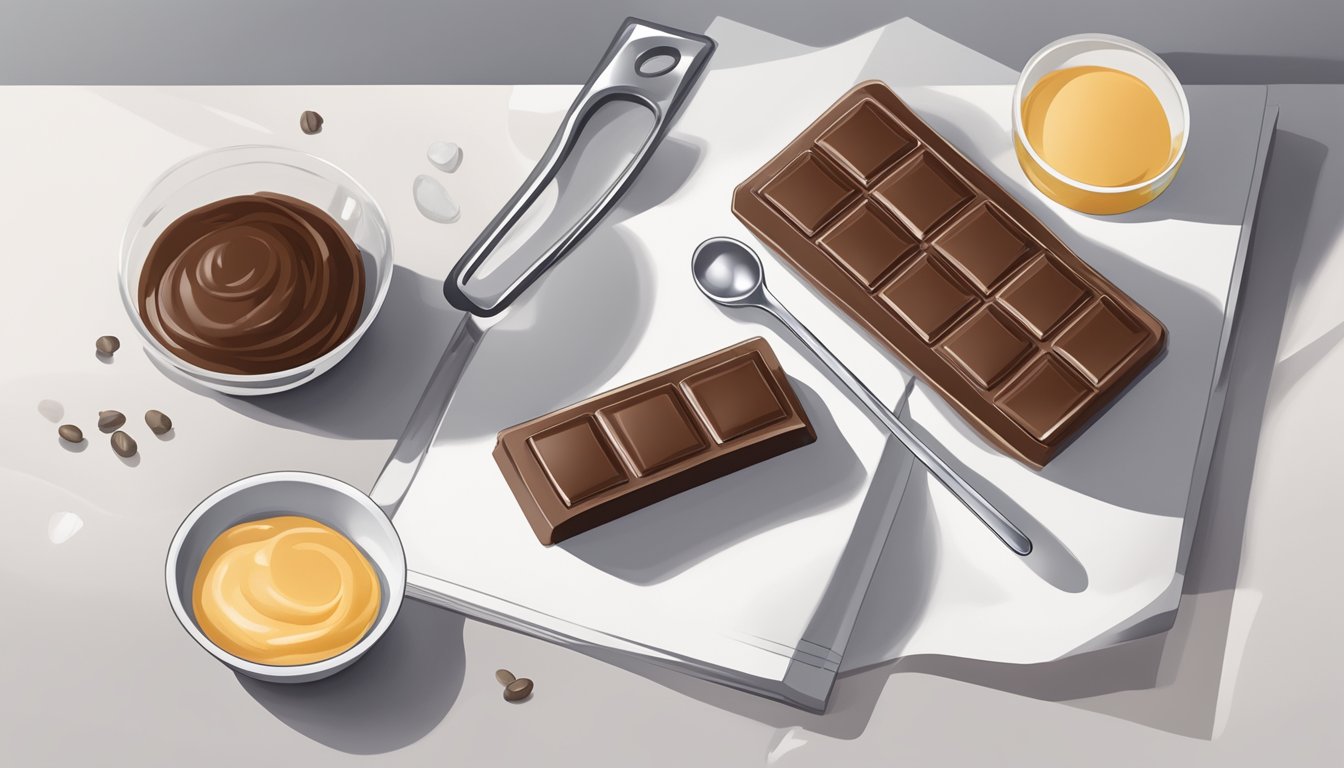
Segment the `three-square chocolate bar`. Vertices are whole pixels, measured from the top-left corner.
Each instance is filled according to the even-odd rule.
[[[673,495],[815,441],[815,433],[770,346],[757,337],[500,432],[494,457],[538,539],[544,544],[553,544]]]

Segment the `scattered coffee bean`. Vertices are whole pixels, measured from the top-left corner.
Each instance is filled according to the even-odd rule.
[[[124,458],[129,458],[136,454],[138,447],[135,440],[126,433],[119,430],[112,434],[111,439],[111,444],[114,451],[120,456]]]
[[[99,412],[98,423],[98,427],[103,433],[108,433],[118,429],[126,423],[126,417],[121,412],[114,410],[104,410]]]
[[[533,689],[533,681],[528,678],[518,678],[506,686],[503,695],[504,699],[508,701],[520,701],[529,697]]]
[[[155,435],[163,435],[173,428],[172,420],[165,414],[158,410],[150,409],[145,414],[145,421],[148,426]]]
[[[508,669],[498,669],[495,673],[495,677],[500,684],[506,686],[514,682],[517,678]]]
[[[98,338],[95,345],[98,353],[107,356],[113,355],[120,348],[120,343],[117,337],[110,335],[106,335]]]
[[[79,427],[71,424],[66,424],[58,427],[58,433],[61,438],[67,442],[76,444],[82,442],[84,438],[82,431]]]
[[[324,120],[320,114],[314,111],[309,110],[302,113],[300,119],[300,126],[303,133],[310,135],[320,133]]]

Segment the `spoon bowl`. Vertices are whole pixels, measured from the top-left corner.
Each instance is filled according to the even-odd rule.
[[[740,241],[724,236],[703,241],[695,250],[692,261],[693,278],[701,292],[714,302],[728,306],[736,306],[760,303],[758,293],[764,288],[764,271],[762,263],[756,253]]]

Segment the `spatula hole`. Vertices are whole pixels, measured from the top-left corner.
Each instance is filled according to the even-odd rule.
[[[645,77],[656,77],[668,73],[676,67],[680,59],[680,53],[674,48],[666,46],[659,46],[644,52],[637,58],[635,67],[638,74]]]

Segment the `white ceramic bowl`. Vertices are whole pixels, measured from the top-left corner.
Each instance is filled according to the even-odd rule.
[[[1190,135],[1189,107],[1183,87],[1174,73],[1155,53],[1136,43],[1116,36],[1097,34],[1085,34],[1061,38],[1042,48],[1025,65],[1014,89],[1012,121],[1015,150],[1023,170],[1036,187],[1049,197],[1066,206],[1086,213],[1111,214],[1132,210],[1153,200],[1167,188],[1175,177],[1184,158]],[[1025,100],[1039,80],[1052,72],[1079,66],[1099,66],[1121,71],[1135,76],[1153,91],[1167,117],[1174,151],[1168,165],[1154,177],[1131,185],[1110,187],[1091,185],[1072,179],[1048,164],[1028,141],[1024,127],[1023,108]]]
[[[387,515],[365,494],[343,482],[317,474],[298,472],[275,472],[244,478],[217,491],[200,503],[182,523],[171,542],[166,561],[166,582],[169,601],[178,620],[195,641],[230,668],[264,681],[291,683],[313,681],[332,675],[357,660],[384,634],[397,615],[406,590],[406,564],[401,542]],[[279,515],[299,515],[327,525],[350,539],[372,563],[380,582],[380,604],[375,623],[359,642],[340,654],[318,662],[290,666],[264,665],[243,659],[220,648],[202,632],[194,616],[192,594],[199,565],[210,544],[227,529],[239,523]]]
[[[296,387],[331,369],[351,350],[372,323],[387,294],[393,269],[391,237],[384,216],[369,194],[349,176],[330,163],[298,151],[273,146],[239,146],[209,151],[188,159],[171,168],[155,182],[134,211],[123,240],[119,277],[120,291],[125,309],[149,353],[163,366],[189,380],[227,394],[243,396],[271,394]],[[299,198],[326,212],[347,232],[359,248],[364,263],[365,283],[364,302],[356,328],[340,345],[309,363],[282,371],[248,375],[219,373],[181,360],[159,342],[146,328],[137,310],[140,273],[150,249],[164,229],[184,213],[222,198],[268,190]]]

